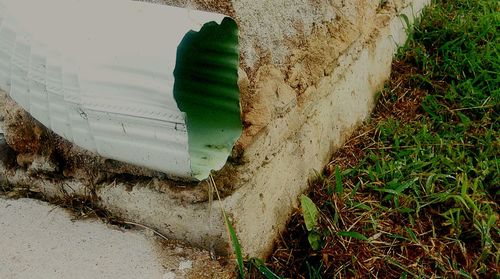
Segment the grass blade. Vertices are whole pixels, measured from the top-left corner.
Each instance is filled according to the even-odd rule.
[[[237,237],[236,233],[232,224],[226,214],[224,214],[225,221],[228,228],[232,243],[233,248],[235,253],[238,267],[240,276],[241,279],[245,278],[245,275],[243,258],[241,250],[241,246]]]
[[[263,260],[256,258],[252,258],[250,261],[261,273],[267,279],[281,279],[283,278],[277,275],[266,266]]]
[[[341,231],[337,233],[337,235],[345,237],[349,237],[360,240],[367,241],[368,239],[367,237],[362,234],[357,232],[347,231]]]
[[[343,186],[342,179],[342,175],[338,166],[337,168],[336,166],[335,171],[335,179],[336,183],[335,188],[335,193],[339,195],[343,194],[344,191]]]

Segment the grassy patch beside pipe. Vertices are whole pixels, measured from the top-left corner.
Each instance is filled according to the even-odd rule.
[[[426,11],[406,47],[402,49],[393,65],[392,78],[380,95],[378,105],[371,119],[335,155],[329,166],[312,184],[309,196],[320,211],[320,217],[314,229],[321,235],[319,250],[311,246],[308,237],[310,232],[301,212],[297,212],[288,226],[288,230],[269,261],[278,274],[292,278],[498,278],[500,274],[500,139],[500,70],[499,7],[497,1],[481,0],[437,0]]]

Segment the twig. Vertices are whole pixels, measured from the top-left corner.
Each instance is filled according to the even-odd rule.
[[[139,227],[150,230],[158,236],[167,241],[170,241],[170,239],[169,239],[165,236],[156,230],[152,228],[145,225],[144,225],[137,223],[127,221],[123,221],[120,223],[122,223]]]
[[[493,105],[482,105],[484,106],[479,106],[463,108],[453,109],[449,110],[450,112],[461,111],[477,109],[481,109],[492,108],[495,106]]]

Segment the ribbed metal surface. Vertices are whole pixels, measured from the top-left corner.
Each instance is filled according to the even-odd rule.
[[[0,0],[0,88],[44,125],[56,133],[82,147],[106,157],[158,170],[179,178],[202,178],[192,173],[185,113],[178,108],[173,95],[174,80],[173,75],[178,44],[189,30],[198,30],[205,23],[211,21],[221,22],[225,16],[137,2],[86,0]],[[205,103],[213,109],[217,109],[217,103]],[[227,153],[220,168],[227,159]]]
[[[193,31],[187,34],[179,46],[177,57],[177,65],[174,72],[175,80],[175,96],[180,109],[186,113],[189,135],[189,148],[192,160],[191,164],[195,176],[207,176],[212,168],[221,169],[235,142],[240,135],[242,128],[240,117],[238,84],[238,75],[237,71],[239,63],[238,34],[236,23],[227,17],[220,25],[213,23],[208,23],[198,32]]]

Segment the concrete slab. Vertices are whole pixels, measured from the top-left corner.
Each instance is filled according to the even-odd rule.
[[[186,278],[231,278],[229,272],[225,272],[218,263],[209,259],[207,253],[177,245],[163,243],[153,236],[141,231],[119,230],[96,220],[74,221],[67,211],[39,201],[29,199],[9,200],[0,197],[0,278],[154,278],[163,279]]]

